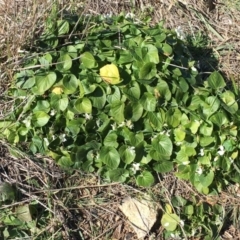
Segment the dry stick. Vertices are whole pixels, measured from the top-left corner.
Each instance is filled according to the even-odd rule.
[[[19,205],[23,205],[21,204],[32,201],[32,199],[28,199],[21,201],[13,203],[14,204],[4,205],[1,207],[0,206],[0,210],[15,206]]]
[[[48,191],[53,192],[57,191],[72,190],[79,189],[90,188],[105,187],[117,185],[120,183],[118,182],[114,183],[106,184],[95,185],[85,186],[83,186],[65,187],[67,188],[51,189],[42,190],[36,191],[31,193],[35,194],[35,193],[50,192]]]
[[[115,228],[119,223],[118,221],[117,223],[116,223],[111,227],[106,230],[95,238],[93,240],[101,239],[99,238],[101,237],[106,233]]]

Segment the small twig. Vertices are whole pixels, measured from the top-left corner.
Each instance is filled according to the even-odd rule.
[[[41,190],[33,192],[34,195],[36,193],[49,192],[61,191],[68,190],[72,190],[79,189],[90,188],[105,187],[116,185],[117,185],[120,183],[118,182],[114,183],[106,184],[95,185],[83,186],[79,186],[70,187],[55,189],[51,189]]]
[[[118,222],[116,223],[112,226],[99,235],[92,240],[96,240],[101,238],[99,237],[101,237],[108,232],[116,227],[116,226],[120,223]]]

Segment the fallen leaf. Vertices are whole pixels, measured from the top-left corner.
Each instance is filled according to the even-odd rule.
[[[149,232],[156,221],[157,219],[157,209],[154,205],[152,201],[144,199],[140,200],[135,199],[130,197],[127,197],[119,207],[120,209],[130,222],[139,239],[145,237]]]
[[[58,95],[63,93],[63,91],[62,87],[57,86],[53,88],[52,91],[54,93]]]
[[[114,85],[115,84],[121,83],[120,82],[120,77],[119,72],[117,66],[116,66],[113,64],[108,64],[104,66],[100,69],[100,75],[103,80],[109,83]]]

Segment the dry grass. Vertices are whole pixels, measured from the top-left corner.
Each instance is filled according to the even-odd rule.
[[[52,236],[52,239],[57,239],[60,233],[63,239],[111,239],[136,239],[125,218],[118,209],[119,202],[126,196],[143,196],[146,190],[118,184],[109,184],[103,185],[100,179],[94,175],[85,175],[81,172],[67,173],[60,169],[51,160],[40,157],[31,159],[24,155],[20,155],[16,158],[11,157],[8,152],[9,146],[5,142],[1,142],[0,167],[0,181],[8,182],[16,186],[18,190],[18,201],[11,205],[1,207],[0,211],[6,208],[12,208],[18,205],[38,201],[40,212],[47,212],[51,218],[45,217],[46,223],[35,239],[47,239]],[[164,20],[166,27],[171,28],[182,27],[184,31],[192,36],[198,32],[208,35],[208,46],[198,49],[205,52],[203,58],[199,58],[204,70],[211,70],[218,67],[228,78],[239,80],[240,70],[240,44],[239,40],[240,24],[240,7],[237,0],[233,1],[219,0],[213,10],[209,11],[209,5],[202,1],[194,0],[173,0],[107,1],[99,0],[91,1],[58,0],[59,13],[75,11],[81,14],[91,14],[96,15],[110,13],[116,14],[122,11],[132,11],[139,17],[145,17],[151,14],[153,23]],[[25,46],[30,47],[42,31],[44,27],[44,22],[53,7],[54,1],[46,0],[0,0],[0,58],[0,112],[4,107],[10,109],[4,94],[11,83],[14,69],[18,64]],[[165,201],[173,195],[179,195],[190,200],[193,196],[197,197],[198,203],[206,202],[210,204],[220,204],[226,209],[232,209],[234,204],[236,208],[240,206],[238,195],[239,189],[233,187],[218,197],[207,198],[199,194],[189,185],[183,181],[178,181],[172,174],[168,174],[148,192],[160,203]],[[159,225],[154,227],[152,236],[148,239],[162,239],[162,229]],[[231,225],[229,231],[223,234],[231,234],[234,239],[240,239],[240,233]],[[211,64],[209,52],[218,60],[217,64]],[[49,236],[45,238],[41,236]]]

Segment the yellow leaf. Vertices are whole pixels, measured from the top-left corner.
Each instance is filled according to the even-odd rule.
[[[52,91],[54,93],[58,95],[63,93],[63,91],[62,87],[58,86],[57,86],[53,88]]]
[[[166,204],[165,209],[166,213],[171,214],[172,212],[172,208],[170,204]]]
[[[113,64],[108,64],[104,66],[100,69],[100,75],[103,80],[111,84],[117,84],[121,82],[120,79],[119,71],[118,70],[117,66],[116,66]]]

